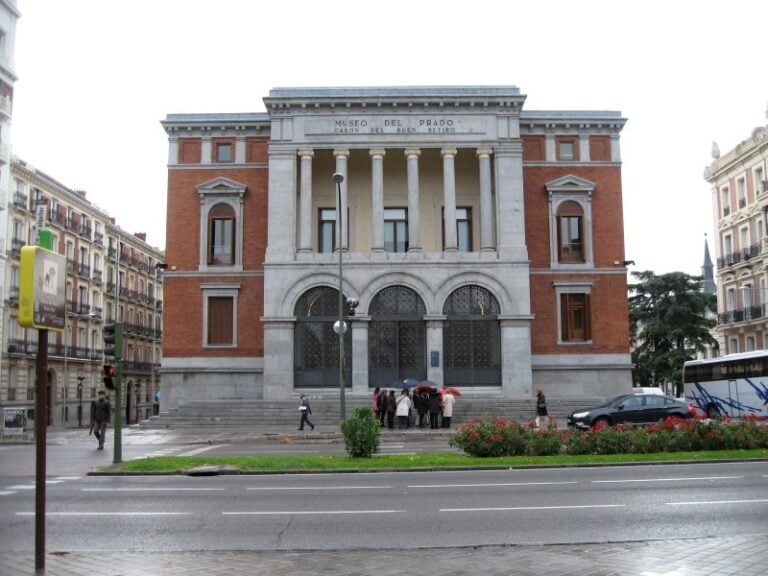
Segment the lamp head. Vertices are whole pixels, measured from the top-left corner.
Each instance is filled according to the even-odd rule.
[[[343,182],[344,178],[343,174],[337,172],[332,175],[332,180],[337,184],[339,184]]]

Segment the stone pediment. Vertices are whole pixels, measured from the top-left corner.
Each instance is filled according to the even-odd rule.
[[[567,175],[550,181],[545,184],[546,189],[550,192],[592,192],[595,188],[595,183],[591,181],[572,175]]]
[[[245,194],[246,190],[246,185],[225,177],[219,177],[197,186],[197,190],[200,195],[237,195],[241,196]]]

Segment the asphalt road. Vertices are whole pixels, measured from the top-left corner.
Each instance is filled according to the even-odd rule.
[[[166,551],[407,548],[443,546],[617,542],[637,540],[768,534],[767,462],[752,463],[702,464],[494,471],[193,477],[91,477],[79,475],[51,477],[48,486],[47,549],[54,551],[109,550],[134,551]],[[0,553],[34,550],[34,478],[2,475],[0,483]]]

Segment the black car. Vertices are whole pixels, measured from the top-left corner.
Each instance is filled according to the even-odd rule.
[[[671,416],[686,419],[696,415],[696,410],[693,406],[666,396],[657,394],[626,394],[614,398],[600,406],[587,410],[571,413],[568,418],[568,426],[586,430],[602,421],[606,425],[623,423],[642,424],[648,424],[657,422]]]

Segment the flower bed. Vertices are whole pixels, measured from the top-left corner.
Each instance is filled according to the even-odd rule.
[[[720,419],[687,419],[669,418],[649,426],[618,425],[611,427],[600,424],[586,431],[558,429],[556,421],[550,419],[545,426],[538,428],[533,422],[522,423],[512,420],[507,421],[497,417],[484,420],[476,420],[459,427],[450,440],[450,445],[456,447],[472,456],[489,457],[524,455],[530,456],[556,454],[616,454],[768,448],[768,431],[762,418],[748,417],[742,420]]]

